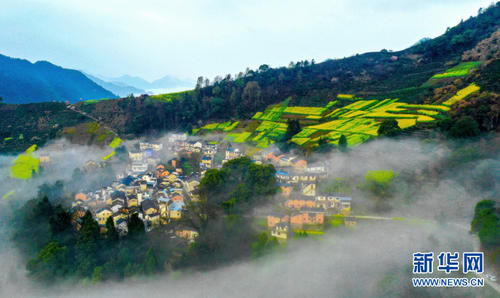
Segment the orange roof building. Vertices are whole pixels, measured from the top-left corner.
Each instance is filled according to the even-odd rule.
[[[85,201],[87,200],[87,196],[83,193],[77,193],[75,196],[75,201]]]

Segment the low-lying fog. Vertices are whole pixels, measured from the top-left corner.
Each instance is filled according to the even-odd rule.
[[[468,251],[477,249],[477,237],[468,232],[475,204],[483,198],[498,199],[500,176],[500,152],[492,158],[484,158],[465,167],[455,167],[453,172],[441,173],[437,180],[429,180],[423,177],[420,185],[394,185],[396,192],[391,201],[392,210],[382,216],[426,219],[428,221],[361,221],[354,229],[329,231],[324,236],[291,243],[285,250],[252,262],[243,262],[205,272],[188,272],[160,275],[154,278],[126,280],[120,283],[110,282],[88,286],[61,283],[48,289],[31,281],[26,276],[25,261],[21,259],[9,239],[7,218],[12,214],[10,199],[25,200],[35,195],[39,184],[70,178],[74,168],[82,166],[89,159],[98,160],[110,150],[70,145],[61,141],[37,149],[36,154],[50,153],[54,166],[40,177],[23,182],[0,178],[0,197],[12,189],[16,190],[16,197],[0,200],[0,227],[0,297],[155,297],[175,296],[188,297],[348,297],[399,296],[411,291],[411,253],[419,251]],[[400,174],[438,171],[443,160],[453,157],[455,145],[450,143],[433,144],[413,139],[396,141],[384,140],[373,141],[354,148],[347,154],[335,153],[314,156],[315,164],[327,165],[331,178],[362,177],[370,170],[390,169]],[[353,212],[357,212],[357,205],[367,214],[369,209],[361,208],[364,204],[370,204],[369,198],[362,197],[363,192],[353,191]],[[483,175],[493,175],[493,183],[480,188],[468,183]],[[0,160],[0,176],[7,177],[12,157],[2,156]],[[457,289],[447,293],[445,289],[435,293],[446,296],[450,293],[465,295],[475,291],[468,289]],[[398,194],[411,188],[415,198],[402,197]],[[498,147],[498,138],[487,146]]]

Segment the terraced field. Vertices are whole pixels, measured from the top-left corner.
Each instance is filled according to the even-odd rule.
[[[192,92],[192,90],[187,90],[189,91],[182,91],[180,92],[163,94],[155,95],[150,96],[150,99],[157,101],[165,102],[169,102],[182,99],[185,94]]]
[[[203,130],[211,132],[216,131],[220,131],[229,132],[233,130],[238,126],[240,122],[238,121],[233,122],[229,121],[228,122],[222,123],[211,123],[204,126],[199,129],[195,130],[192,131],[196,133],[199,132],[197,131]]]
[[[337,143],[339,139],[342,135],[346,136],[348,145],[353,146],[363,142],[373,137],[378,136],[378,128],[382,120],[387,119],[395,119],[403,130],[421,123],[435,121],[440,114],[449,110],[449,107],[441,105],[409,105],[404,103],[400,103],[395,99],[386,99],[384,100],[359,100],[348,105],[329,112],[322,117],[323,123],[308,126],[292,138],[292,142],[302,146],[309,144],[315,145],[320,138],[325,138],[331,143]]]
[[[434,75],[431,79],[440,79],[444,78],[457,77],[466,76],[470,73],[472,69],[479,67],[480,63],[481,62],[473,61],[471,62],[465,62],[447,70],[446,72]]]
[[[39,165],[40,163],[39,159],[32,156],[32,153],[37,149],[37,145],[33,145],[27,149],[24,153],[19,155],[17,159],[15,160],[13,165],[11,168],[11,177],[19,179],[23,179],[25,180],[31,178],[34,172],[38,173],[39,169]]]
[[[344,135],[349,146],[354,146],[378,136],[378,130],[382,121],[386,119],[395,119],[401,129],[407,129],[423,123],[433,122],[441,118],[449,111],[451,106],[467,97],[471,94],[479,91],[479,87],[474,82],[441,104],[411,104],[400,102],[396,98],[362,100],[351,94],[337,94],[337,100],[331,101],[323,107],[289,106],[290,98],[279,104],[268,107],[265,111],[257,112],[250,120],[252,129],[242,130],[238,122],[212,123],[193,131],[193,135],[203,131],[214,131],[231,132],[226,136],[226,140],[241,143],[249,143],[259,148],[265,148],[274,142],[282,140],[287,131],[289,120],[294,119],[300,122],[302,130],[293,136],[290,141],[298,145],[313,148],[318,146],[320,140],[333,144],[338,144],[340,137]],[[431,78],[460,76],[469,74],[472,69],[479,66],[479,62],[467,62],[450,69],[445,73],[436,75]]]
[[[458,91],[456,95],[452,97],[443,103],[443,105],[450,106],[461,100],[465,98],[471,94],[476,92],[480,90],[479,86],[473,83],[468,86]]]

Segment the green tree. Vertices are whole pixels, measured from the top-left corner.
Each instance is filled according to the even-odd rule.
[[[193,130],[192,125],[191,123],[188,123],[186,127],[186,131],[188,135],[191,135],[192,133],[192,128]]]
[[[109,216],[106,221],[106,237],[109,242],[113,243],[117,243],[119,240],[119,235],[117,230],[116,230],[112,216]]]
[[[61,247],[58,242],[52,241],[47,244],[40,252],[37,258],[29,260],[26,267],[30,274],[36,278],[41,280],[52,281],[54,280],[54,277],[63,277],[67,273],[68,269],[67,255],[67,251],[66,247]]]
[[[291,139],[293,136],[301,131],[301,128],[299,120],[293,119],[289,120],[288,119],[287,125],[288,123],[286,134],[285,132],[284,140],[285,142]]]
[[[343,149],[343,151],[347,149],[347,140],[346,136],[342,134],[339,139],[338,143],[338,147],[339,146],[342,151]]]
[[[399,135],[401,133],[401,129],[398,124],[398,122],[394,119],[385,119],[381,124],[378,129],[378,135],[381,136],[388,136],[390,137]]]
[[[249,81],[243,90],[242,97],[242,115],[254,110],[261,105],[262,93],[259,83],[256,81]]]
[[[348,194],[352,193],[351,186],[348,180],[344,180],[343,178],[337,178],[330,181],[326,181],[321,183],[320,184],[321,191],[331,195]]]
[[[496,202],[492,200],[482,200],[476,205],[474,217],[471,223],[471,231],[478,233],[480,240],[482,245],[488,248],[491,248],[500,246],[500,226],[499,217],[496,211],[495,206]]]
[[[150,247],[147,252],[145,257],[144,268],[144,272],[147,274],[152,274],[158,271],[158,263],[157,259],[155,255],[152,247]]]
[[[101,282],[103,279],[103,267],[101,266],[96,266],[92,275],[92,281],[94,284],[97,283]]]
[[[50,217],[49,221],[51,229],[52,234],[55,235],[57,234],[65,231],[72,228],[71,221],[71,215],[67,212],[65,211],[61,205],[57,205],[54,209],[54,215]]]
[[[136,240],[141,238],[145,233],[145,229],[143,221],[139,218],[138,213],[134,213],[130,218],[128,229],[128,234],[130,238],[134,238]]]
[[[276,238],[274,237],[269,236],[266,232],[261,232],[263,233],[260,233],[256,241],[252,243],[252,253],[251,257],[255,259],[256,258],[260,257],[268,253],[273,249],[280,245],[279,244]]]
[[[77,269],[76,267],[77,274],[83,277],[90,277],[93,272],[95,266],[97,261],[98,242],[100,234],[99,227],[98,223],[94,220],[89,210],[83,218],[82,226],[79,232],[78,237],[77,243],[75,248],[75,252],[77,264]]]
[[[376,203],[375,208],[378,211],[386,211],[391,208],[388,204],[387,199],[392,196],[392,191],[391,185],[394,178],[396,174],[391,170],[371,170],[373,171],[368,171],[365,177],[366,182],[363,187],[370,192],[375,196]]]
[[[455,124],[451,127],[450,131],[450,135],[453,137],[458,138],[463,138],[476,136],[480,133],[479,126],[476,120],[473,118],[469,116],[465,116],[456,121]]]
[[[124,271],[124,276],[126,277],[130,277],[135,275],[136,271],[133,264],[132,263],[128,263],[125,268]]]

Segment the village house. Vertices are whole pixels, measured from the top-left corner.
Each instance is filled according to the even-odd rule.
[[[140,150],[142,151],[149,150],[153,150],[156,152],[161,151],[163,148],[163,144],[153,144],[144,142],[140,142],[139,145]]]
[[[285,202],[285,206],[288,208],[297,209],[299,210],[303,208],[315,208],[316,206],[316,201],[314,198],[306,197],[300,197],[302,198],[298,198],[290,199]]]
[[[279,159],[279,166],[283,167],[287,167],[292,166],[292,165],[294,161],[297,157],[286,154],[287,155],[282,155]]]
[[[298,175],[300,183],[301,182],[317,182],[318,180],[318,176],[311,174],[301,174],[299,175]]]
[[[314,197],[316,194],[316,183],[301,183],[302,194],[305,196]]]
[[[87,195],[83,193],[78,193],[76,194],[75,195],[74,202],[72,203],[72,207],[80,206],[85,205],[86,205],[87,201]]]
[[[289,221],[289,216],[287,215],[276,213],[274,213],[267,216],[267,224],[268,228],[272,228],[276,226],[277,224],[282,223],[288,223]]]
[[[114,213],[112,214],[119,212],[120,212],[120,210],[124,209],[124,205],[123,205],[119,202],[113,202],[110,208],[110,210]]]
[[[286,223],[279,223],[271,229],[271,236],[275,237],[282,240],[286,240],[288,236],[288,224]]]
[[[286,183],[278,183],[279,186],[281,190],[283,196],[288,197],[291,195],[292,189],[293,189],[291,185]]]
[[[191,241],[194,241],[196,237],[200,236],[199,235],[198,231],[192,228],[189,228],[185,227],[187,228],[182,228],[176,229],[175,234],[177,237]]]
[[[128,212],[129,216],[130,216],[135,213],[139,213],[139,208],[137,206],[133,206],[128,208]]]
[[[147,163],[139,162],[135,162],[131,164],[131,171],[134,173],[145,173],[148,169],[148,165]]]
[[[166,169],[165,165],[161,164],[158,164],[156,168],[156,174],[157,178],[161,178],[166,177],[171,173],[167,170]]]
[[[120,236],[123,236],[127,234],[128,232],[128,224],[126,219],[120,218],[122,219],[117,220],[115,223],[116,228]]]
[[[177,192],[177,189],[173,189],[171,189],[171,192],[173,191],[172,190],[174,190],[173,193],[175,193],[176,194],[172,196],[171,199],[174,202],[184,202],[184,199],[182,195]],[[182,191],[182,190],[183,189],[179,190]]]
[[[323,224],[324,222],[324,213],[322,212],[315,211],[309,210],[311,211],[304,211],[297,213],[292,214],[290,217],[290,224],[293,226],[297,227],[301,227],[304,225],[312,225]]]
[[[280,171],[282,170],[277,170],[275,175],[278,182],[283,183],[288,183],[290,180],[290,174],[288,172]]]
[[[225,158],[223,162],[223,163],[228,161],[234,159],[241,157],[243,155],[239,152],[241,151],[237,148],[228,148],[225,152]]]
[[[337,198],[339,197],[331,196],[320,195],[315,197],[317,207],[319,207],[325,209],[325,210],[328,209],[340,208],[340,200]]]
[[[147,182],[145,180],[141,180],[140,182],[139,180],[139,189],[142,193],[143,192],[147,191]]]
[[[46,155],[41,155],[39,158],[40,164],[46,164],[50,163],[51,159],[50,156]]]
[[[307,165],[307,161],[303,160],[304,159],[300,159],[298,160],[292,164],[293,168],[298,171],[302,171],[306,169]]]
[[[187,192],[191,199],[191,200],[195,201],[199,200],[199,195],[197,192],[200,182],[196,180],[191,180],[193,181],[185,182],[184,184]]]
[[[309,174],[312,175],[317,176],[321,178],[326,178],[327,176],[327,171],[325,167],[323,166],[318,166],[314,167],[307,167],[305,171]]]
[[[185,134],[170,134],[168,138],[168,142],[171,143],[182,142],[187,140],[187,135]]]
[[[99,225],[105,225],[107,218],[113,215],[112,211],[108,208],[103,208],[101,209],[97,210],[95,215],[96,217],[96,219]]]
[[[345,215],[350,215],[351,213],[351,206],[352,198],[348,197],[340,197],[341,205],[341,213]]]
[[[113,215],[113,220],[115,224],[116,224],[118,220],[123,219],[127,219],[128,217],[128,210],[124,209],[114,212]]]
[[[182,148],[178,151],[185,151],[189,153],[190,152],[201,152],[203,146],[201,142],[192,140],[190,140],[184,143],[184,148]]]
[[[168,217],[168,205],[170,202],[171,201],[170,198],[166,197],[162,197],[158,199],[159,210],[160,216],[163,219],[167,219]]]
[[[329,212],[333,211],[336,213],[340,213],[346,215],[350,215],[352,198],[348,197],[330,196],[316,196],[315,199],[318,207],[322,208],[329,211]]]
[[[143,214],[148,215],[156,213],[158,213],[158,207],[155,201],[150,199],[146,199],[142,201],[141,206],[141,207]]]
[[[213,168],[212,167],[212,158],[204,155],[201,160],[200,167],[207,169]]]
[[[182,212],[184,205],[184,203],[182,202],[172,202],[168,207],[169,217],[171,219],[179,220],[182,216]]]
[[[217,144],[213,142],[206,142],[203,147],[202,150],[204,155],[213,156],[217,153]]]
[[[284,156],[285,155],[281,154],[277,151],[273,152],[271,152],[266,155],[266,160],[271,161],[276,164],[279,164],[280,162],[280,158]]]
[[[71,223],[76,226],[76,230],[80,230],[81,226],[81,219],[85,216],[86,212],[86,210],[85,208],[80,206],[77,206],[72,208],[73,209],[73,213],[71,219]]]
[[[138,202],[137,195],[132,195],[127,198],[127,207],[138,207]]]
[[[156,213],[145,214],[144,216],[144,220],[148,223],[146,224],[152,226],[150,227],[155,227],[159,225],[160,223],[160,214],[159,212],[155,212]]]
[[[139,162],[143,160],[144,154],[143,156],[143,152],[137,151],[130,151],[129,154],[129,158],[131,161],[135,161]]]

